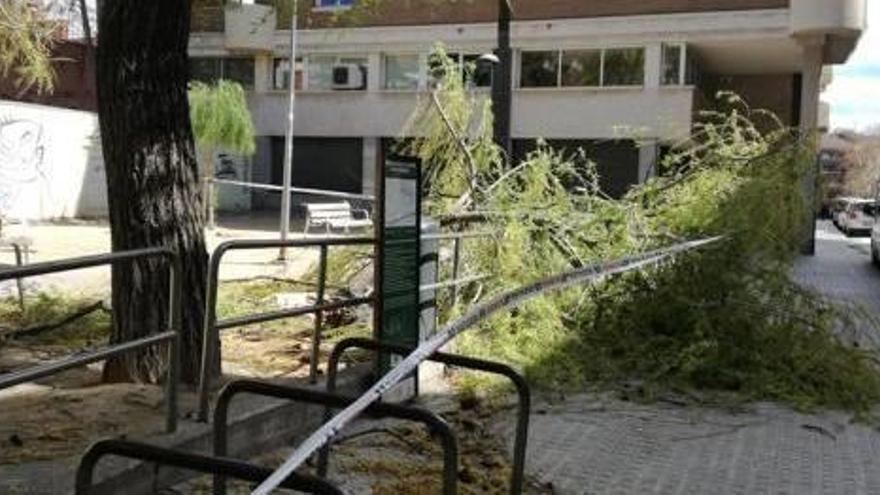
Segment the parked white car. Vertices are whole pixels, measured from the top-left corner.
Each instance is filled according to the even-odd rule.
[[[875,200],[863,199],[848,200],[838,215],[837,224],[841,231],[847,236],[859,234],[866,234],[873,231],[875,220],[876,203]]]

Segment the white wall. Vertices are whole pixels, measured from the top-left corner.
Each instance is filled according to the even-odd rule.
[[[107,205],[105,172],[101,150],[97,117],[94,113],[0,100],[0,214],[9,219],[44,220],[62,218],[107,216]]]
[[[605,88],[593,89],[570,89],[566,88],[515,90],[513,101],[513,137],[599,139],[641,136],[665,139],[679,139],[689,132],[693,107],[693,89],[689,87],[639,88],[622,89]],[[426,98],[428,93],[383,91],[371,92],[318,92],[304,91],[297,96],[297,118],[295,132],[299,136],[356,137],[391,137],[399,135],[415,109],[419,97]],[[287,96],[279,92],[249,95],[250,106],[258,135],[285,135]]]

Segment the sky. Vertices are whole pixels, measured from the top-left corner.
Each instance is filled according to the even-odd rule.
[[[846,64],[835,68],[833,82],[822,96],[822,100],[831,104],[831,129],[847,128],[857,130],[863,130],[880,125],[880,0],[868,0],[868,29],[863,35],[856,50]]]

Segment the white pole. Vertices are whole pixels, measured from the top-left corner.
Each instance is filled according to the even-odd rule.
[[[293,9],[291,23],[289,74],[289,96],[288,123],[286,133],[284,162],[281,207],[281,216],[280,233],[282,241],[286,241],[289,235],[290,225],[291,191],[295,112],[296,57],[297,35],[297,20],[298,0],[291,0]],[[287,247],[280,247],[279,260],[287,260]]]

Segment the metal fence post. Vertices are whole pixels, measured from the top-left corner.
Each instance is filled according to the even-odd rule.
[[[457,281],[459,277],[460,269],[461,241],[460,237],[453,238],[453,257],[452,280]],[[453,285],[452,290],[452,299],[453,307],[457,306],[458,302],[458,285]]]
[[[323,322],[323,310],[318,310],[315,315],[315,322],[311,350],[309,379],[312,384],[317,383],[318,369],[318,362],[320,358],[320,354],[321,334]],[[320,250],[319,269],[317,285],[316,306],[320,306],[323,304],[325,295],[328,249],[327,245],[321,245]]]
[[[166,389],[168,416],[166,422],[166,430],[170,433],[176,432],[178,417],[178,392],[180,377],[182,334],[182,308],[181,299],[182,295],[183,273],[182,264],[178,254],[174,252],[169,260],[170,269],[169,296],[169,330],[175,332],[175,336],[169,343],[168,354],[169,358]]]
[[[206,302],[204,322],[202,334],[202,356],[198,388],[198,402],[197,421],[206,422],[208,417],[209,399],[209,393],[211,385],[211,367],[214,360],[214,356],[216,339],[219,339],[219,333],[216,329],[216,310],[220,262],[229,244],[224,243],[217,247],[211,256],[208,269],[208,276],[206,290]]]

